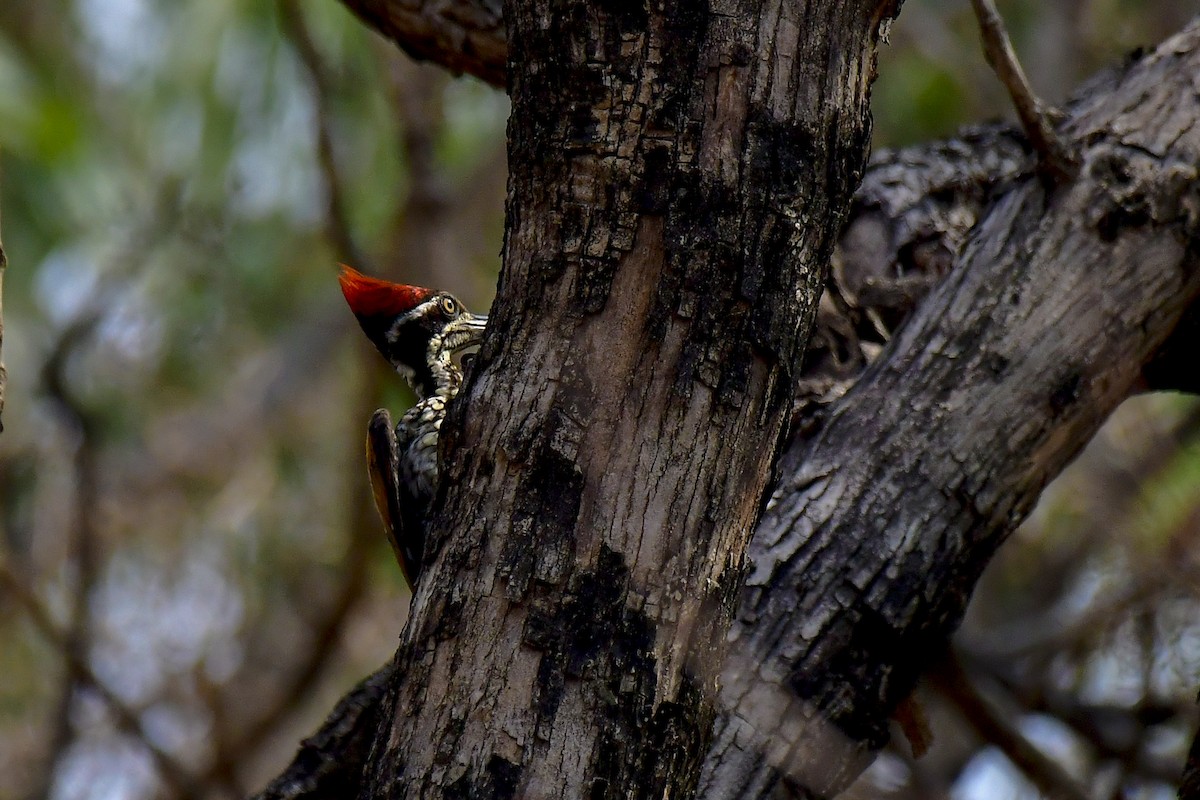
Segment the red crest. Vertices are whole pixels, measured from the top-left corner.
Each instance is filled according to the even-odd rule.
[[[384,315],[391,316],[398,316],[410,310],[430,297],[434,292],[425,288],[389,282],[365,275],[343,264],[339,276],[339,282],[344,296],[353,313],[359,318]]]

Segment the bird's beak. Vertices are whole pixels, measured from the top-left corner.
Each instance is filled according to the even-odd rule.
[[[443,345],[450,350],[451,359],[460,369],[465,371],[470,364],[480,347],[487,320],[487,316],[478,316],[468,313],[464,313],[449,324],[443,340]]]

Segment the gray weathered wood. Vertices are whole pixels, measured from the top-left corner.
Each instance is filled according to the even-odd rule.
[[[722,681],[725,707],[702,782],[702,797],[768,797],[782,784],[828,796],[847,786],[888,739],[886,719],[959,621],[978,576],[994,551],[1032,507],[1045,484],[1083,446],[1110,411],[1141,383],[1142,370],[1200,292],[1200,92],[1200,24],[1195,24],[1125,70],[1112,89],[1077,104],[1063,131],[1084,165],[1078,180],[1048,195],[1039,181],[1027,178],[1006,186],[974,231],[955,267],[812,437],[797,440],[784,458],[785,481],[756,533],[750,552],[752,563]]]

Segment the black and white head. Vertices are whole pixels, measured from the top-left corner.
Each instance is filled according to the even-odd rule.
[[[448,293],[372,278],[343,265],[339,280],[345,298],[364,332],[380,352],[409,383],[421,399],[456,385],[461,379],[464,362],[478,349],[487,318],[470,314],[458,300]]]

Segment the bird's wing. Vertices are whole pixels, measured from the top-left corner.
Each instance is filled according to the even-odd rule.
[[[386,409],[378,409],[372,416],[368,426],[366,442],[366,451],[369,475],[376,507],[395,555],[408,584],[414,590],[420,569],[421,547],[423,536],[421,531],[408,531],[402,509],[399,472],[399,448],[390,415]]]

